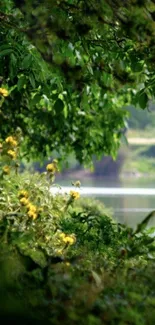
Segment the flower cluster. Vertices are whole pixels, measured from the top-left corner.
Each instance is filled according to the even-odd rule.
[[[28,212],[27,213],[29,217],[30,217],[34,220],[38,217],[37,208],[36,206],[31,203],[29,203],[27,204]]]
[[[7,97],[9,93],[8,94],[8,90],[4,88],[0,88],[0,95],[4,96],[2,97]]]
[[[17,137],[12,136],[8,136],[1,144],[0,142],[0,152],[3,158],[4,157],[5,157],[4,161],[7,161],[8,165],[5,165],[3,168],[3,174],[7,175],[10,174],[10,169],[11,165],[15,167],[17,172],[17,168],[20,166],[17,163],[17,161],[14,163],[11,162],[17,159],[18,149],[18,142],[16,138]]]
[[[55,167],[53,163],[50,163],[52,164],[48,164],[46,167],[46,170],[50,173],[55,173]]]
[[[10,136],[6,138],[5,141],[6,143],[13,147],[16,147],[18,143],[17,143],[16,139],[12,136]]]
[[[17,151],[18,151],[17,149],[18,143],[15,137],[13,136],[8,136],[3,143],[2,145],[1,143],[0,149],[2,153],[2,155],[6,155],[12,160],[16,160],[17,156]],[[8,172],[6,172],[6,167],[4,170],[4,173],[8,174]]]
[[[71,234],[73,235],[68,235],[62,232],[59,236],[62,241],[66,244],[72,245],[76,242],[76,238],[75,235]]]
[[[27,198],[23,197],[20,199],[20,201],[21,205],[26,206],[29,204],[29,200]]]
[[[27,215],[34,220],[38,217],[38,213],[40,213],[42,209],[41,208],[37,209],[37,207],[29,201],[29,195],[27,191],[25,190],[21,190],[18,195],[21,205],[25,206],[27,209]]]
[[[10,167],[6,165],[5,165],[2,170],[3,170],[3,173],[7,175],[11,174],[10,173]]]
[[[53,163],[48,164],[46,167],[47,172],[54,175],[55,173],[59,171],[58,166],[58,162],[55,158],[52,162]]]
[[[18,194],[19,198],[26,197],[24,198],[28,198],[29,194],[26,190],[21,190]]]
[[[79,192],[77,192],[72,190],[71,189],[70,194],[71,199],[75,200],[79,198],[80,198],[80,196]]]
[[[10,149],[10,150],[7,151],[7,153],[12,160],[15,160],[17,156],[17,155],[15,151]]]

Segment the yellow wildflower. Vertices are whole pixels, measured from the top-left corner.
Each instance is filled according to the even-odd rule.
[[[70,266],[70,262],[65,262],[66,267],[67,266]]]
[[[69,235],[62,232],[59,234],[60,239],[64,242],[64,243],[72,245],[76,242],[76,238],[74,234]]]
[[[18,194],[19,197],[23,197],[28,198],[29,194],[26,190],[21,190]]]
[[[46,167],[46,170],[51,173],[55,173],[56,169],[53,163],[50,164],[49,163]]]
[[[9,156],[13,159],[16,159],[16,152],[12,150],[8,150],[7,152]]]
[[[63,252],[62,249],[58,249],[56,252],[57,254],[62,255]]]
[[[75,239],[74,238],[70,236],[65,236],[67,237],[63,238],[63,242],[67,244],[73,245],[75,241]]]
[[[10,136],[6,138],[5,141],[6,143],[10,145],[15,147],[15,145],[16,147],[18,143],[17,142],[14,137]]]
[[[10,174],[10,167],[6,165],[6,166],[3,167],[3,173],[6,174]]]
[[[66,234],[64,233],[60,233],[59,237],[62,239],[64,239],[66,236]]]
[[[33,212],[36,213],[37,211],[37,207],[31,203],[28,203],[27,206],[28,210]]]
[[[76,181],[74,185],[77,187],[80,187],[81,186],[81,182],[79,180],[77,181]]]
[[[36,214],[33,210],[29,210],[27,214],[28,214],[29,218],[30,217],[34,220],[38,217],[37,212]]]
[[[20,203],[25,206],[27,206],[29,204],[29,200],[25,197],[23,197],[20,199]]]
[[[71,190],[70,193],[71,198],[75,200],[79,198],[80,196],[79,192],[78,192]]]
[[[46,236],[45,238],[48,242],[51,238],[50,236]]]
[[[7,97],[9,93],[8,94],[8,90],[4,88],[0,88],[0,95],[4,96],[2,97]]]

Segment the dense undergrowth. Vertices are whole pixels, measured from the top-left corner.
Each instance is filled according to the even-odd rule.
[[[23,174],[18,173],[19,161],[19,138],[9,136],[1,145],[1,175],[0,198],[0,313],[3,322],[16,320],[16,324],[52,324],[57,325],[62,323],[66,325],[79,324],[83,325],[118,324],[153,325],[155,321],[155,283],[154,272],[155,260],[154,229],[146,229],[147,223],[154,214],[150,214],[135,230],[126,226],[114,222],[105,206],[97,201],[79,198],[77,187],[80,186],[79,182],[75,183],[76,188],[68,194],[63,195],[59,194],[53,195],[50,191],[53,185],[55,173],[58,169],[58,164],[56,160],[47,165],[46,172],[41,174],[37,173],[31,175],[27,173]]]

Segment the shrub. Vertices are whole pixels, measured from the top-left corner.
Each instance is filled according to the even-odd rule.
[[[76,189],[65,195],[51,193],[55,174],[58,170],[58,163],[55,159],[48,165],[46,173],[38,174],[18,173],[20,148],[19,144],[20,140],[17,136],[9,136],[1,145],[1,173],[0,206],[0,312],[2,321],[15,319],[17,324],[26,324],[44,322],[57,325],[62,322],[66,325],[79,324],[97,325],[102,324],[153,324],[155,320],[154,307],[155,303],[154,298],[155,283],[153,274],[154,270],[154,253],[155,249],[153,233],[154,229],[146,229],[147,222],[152,217],[153,213],[148,216],[135,230],[114,222],[105,206],[97,201],[79,198],[79,193]],[[10,149],[17,154],[7,154]]]

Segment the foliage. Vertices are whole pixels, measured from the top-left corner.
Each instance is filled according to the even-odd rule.
[[[154,216],[154,211],[138,226],[136,230],[120,224],[116,224],[109,215],[109,211],[101,203],[87,199],[80,199],[77,189],[80,185],[79,181],[74,183],[75,189],[68,194],[52,194],[52,188],[55,174],[58,169],[58,164],[56,160],[47,165],[46,172],[41,174],[18,174],[16,159],[19,159],[19,138],[15,135],[7,137],[1,145],[1,177],[0,200],[0,296],[0,316],[3,321],[15,319],[16,324],[42,323],[59,325],[62,320],[65,325],[78,324],[87,324],[91,325],[106,324],[123,324],[128,323],[136,325],[143,324],[153,324],[155,320],[154,307],[154,262],[155,258],[154,229],[146,229],[148,221]],[[16,153],[16,157],[7,153],[11,150]]]
[[[128,114],[124,106],[130,103],[145,108],[148,102],[154,95],[154,18],[155,6],[153,1],[116,1],[103,0],[99,1],[75,1],[65,0],[59,1],[47,0],[43,2],[10,0],[4,0],[0,7],[0,72],[2,87],[8,89],[10,96],[1,98],[1,134],[2,140],[14,130],[15,125],[22,129],[25,140],[25,145],[23,150],[27,151],[27,145],[32,156],[37,155],[49,155],[55,148],[62,158],[73,151],[80,162],[88,162],[94,153],[99,155],[106,154],[111,154],[114,158],[118,148],[122,130]]]

